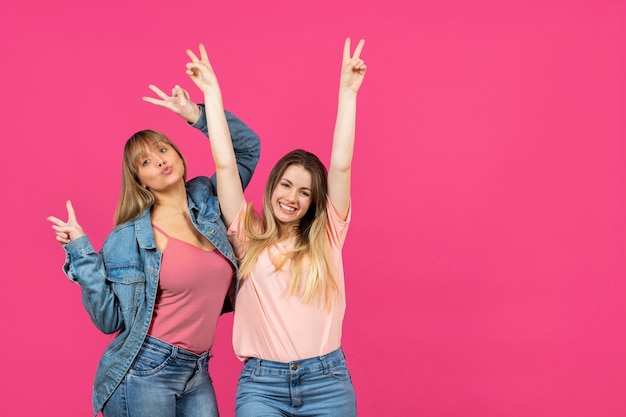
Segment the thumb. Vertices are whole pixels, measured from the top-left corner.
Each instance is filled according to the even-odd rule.
[[[173,90],[174,90],[174,95],[178,101],[179,105],[185,105],[189,97],[188,96],[187,92],[178,85],[176,85]]]

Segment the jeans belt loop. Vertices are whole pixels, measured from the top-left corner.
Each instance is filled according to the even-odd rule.
[[[325,375],[328,375],[330,371],[330,369],[326,360],[327,359],[326,355],[323,355],[319,357],[320,362],[321,361]]]
[[[259,358],[255,358],[256,362],[255,370],[254,373],[257,378],[260,374],[261,366],[261,359]]]

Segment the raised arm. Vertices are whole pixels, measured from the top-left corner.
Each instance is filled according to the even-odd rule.
[[[352,56],[350,54],[351,40],[347,38],[344,44],[338,101],[338,106],[328,176],[328,193],[331,201],[335,207],[340,218],[345,219],[348,213],[350,201],[350,181],[351,165],[353,154],[355,135],[357,94],[365,75],[366,66],[360,56],[365,40],[360,40]]]
[[[187,73],[204,94],[205,104],[205,113],[207,122],[212,154],[215,162],[217,181],[217,193],[223,220],[228,228],[235,218],[244,200],[242,182],[239,177],[238,166],[230,136],[229,127],[224,112],[221,91],[215,74],[210,64],[204,45],[200,43],[200,59],[190,50],[186,50],[192,62],[187,64]]]
[[[237,163],[239,174],[243,189],[247,187],[252,177],[260,157],[260,141],[258,135],[253,131],[241,120],[229,111],[225,110],[224,111]],[[207,123],[205,105],[199,103],[200,116],[196,123],[192,126],[200,130],[209,138]]]
[[[233,114],[228,111],[224,111],[235,154],[240,178],[244,190],[250,182],[260,156],[260,143],[259,138],[249,127]],[[158,106],[165,108],[182,117],[192,126],[202,132],[209,137],[205,107],[205,104],[196,104],[191,100],[187,91],[178,86],[173,87],[171,97],[154,85],[149,85],[150,89],[156,94],[158,98],[148,97],[143,97],[143,100]],[[215,183],[215,175],[210,180]]]

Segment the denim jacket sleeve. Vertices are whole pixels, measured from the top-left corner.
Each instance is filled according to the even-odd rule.
[[[66,259],[63,269],[68,278],[81,286],[83,303],[92,321],[100,331],[106,334],[114,333],[123,327],[123,318],[117,298],[106,278],[106,270],[102,253],[95,252],[91,243],[86,235],[65,245]]]
[[[234,151],[243,188],[245,189],[251,180],[253,174],[260,157],[260,144],[259,137],[242,121],[230,112],[225,110],[225,114],[231,137],[233,144]],[[199,104],[200,112],[200,117],[192,126],[202,131],[208,138],[208,128],[206,122],[205,109],[203,104]],[[215,186],[216,180],[215,173],[210,180]]]

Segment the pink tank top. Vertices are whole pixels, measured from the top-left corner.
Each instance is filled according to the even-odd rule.
[[[233,279],[233,269],[231,264],[217,249],[206,251],[189,243],[170,236],[157,226],[151,225],[168,239],[162,254],[158,291],[151,324],[147,334],[171,344],[196,353],[202,353],[210,350],[213,344],[216,325],[222,309],[225,298]]]

